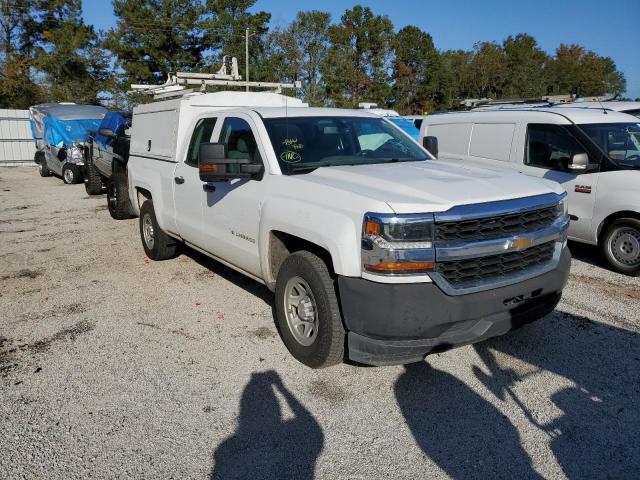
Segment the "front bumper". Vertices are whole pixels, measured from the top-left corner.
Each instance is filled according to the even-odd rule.
[[[464,295],[447,295],[433,283],[407,284],[385,284],[352,277],[339,277],[338,283],[343,316],[348,333],[348,354],[350,359],[357,362],[374,365],[387,365],[408,363],[420,361],[429,353],[445,350],[503,334],[513,329],[541,318],[552,311],[560,300],[561,292],[568,278],[571,259],[569,250],[565,247],[556,268],[533,278],[515,284]]]

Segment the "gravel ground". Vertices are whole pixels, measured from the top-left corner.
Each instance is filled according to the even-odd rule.
[[[367,368],[345,365],[315,372],[297,363],[287,352],[276,333],[271,312],[271,294],[264,287],[190,250],[174,260],[157,263],[146,259],[139,238],[137,219],[117,222],[110,219],[103,196],[87,198],[82,185],[66,186],[58,178],[40,178],[32,167],[6,167],[0,175],[0,478],[313,478],[640,478],[640,281],[603,270],[593,249],[575,245],[571,278],[557,311],[543,320],[497,339],[428,357],[426,362],[405,367]]]

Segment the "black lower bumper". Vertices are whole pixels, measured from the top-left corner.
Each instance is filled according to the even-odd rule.
[[[560,300],[561,292],[568,278],[571,256],[566,247],[557,268],[549,272],[516,284],[471,294],[456,296],[448,296],[432,283],[408,284],[388,284],[369,281],[359,278],[339,277],[339,290],[343,316],[348,333],[348,352],[350,360],[371,365],[385,365],[409,363],[422,360],[429,353],[445,350],[503,334],[513,329],[541,318],[552,311]]]

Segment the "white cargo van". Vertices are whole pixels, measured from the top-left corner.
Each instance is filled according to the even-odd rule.
[[[608,262],[613,269],[629,275],[637,275],[640,270],[640,123],[636,117],[600,108],[540,107],[510,107],[426,116],[421,127],[420,138],[431,145],[437,144],[439,159],[500,170],[510,170],[560,183],[568,193],[571,222],[568,236],[573,240],[600,245]]]
[[[132,206],[140,218],[140,235],[145,252],[153,261],[172,257],[183,243],[263,283],[275,293],[276,324],[286,346],[296,359],[314,368],[341,362],[345,357],[357,362],[378,365],[406,363],[422,360],[426,354],[493,337],[546,315],[555,308],[568,276],[571,257],[566,247],[566,229],[569,222],[563,188],[520,175],[438,163],[418,143],[382,117],[363,110],[309,108],[297,99],[273,93],[222,92],[190,95],[134,108],[128,174]]]

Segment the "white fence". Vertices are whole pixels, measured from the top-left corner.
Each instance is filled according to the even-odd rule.
[[[29,122],[29,110],[0,109],[0,165],[5,165],[15,163],[33,162],[35,151],[35,144],[33,140]]]

